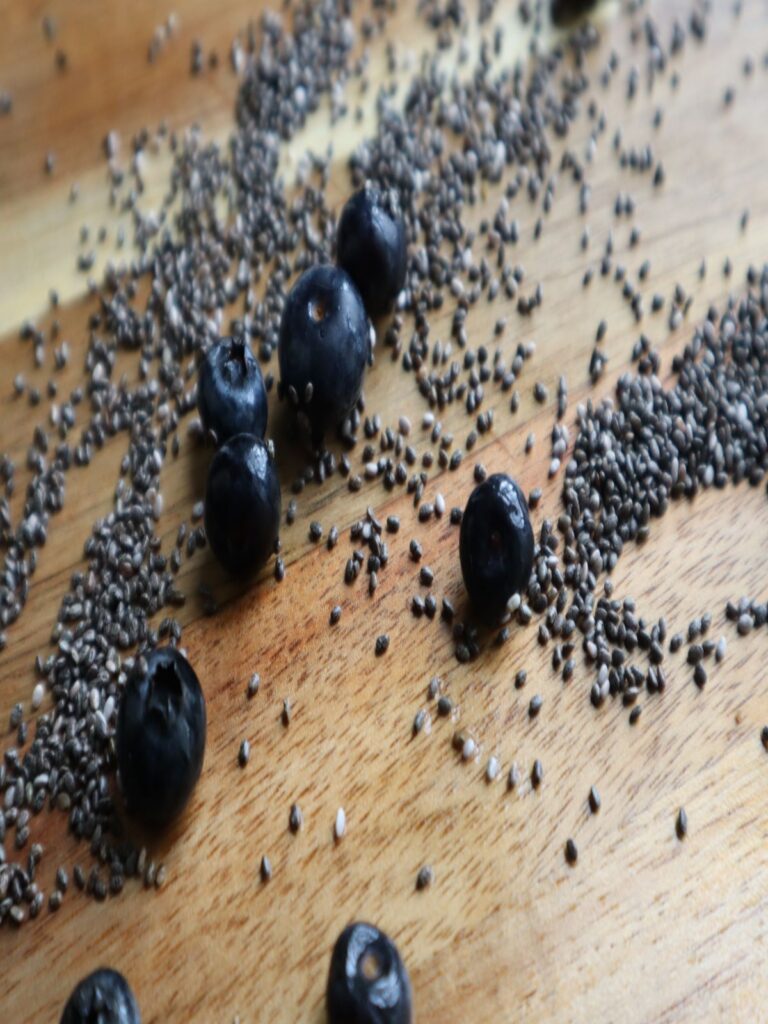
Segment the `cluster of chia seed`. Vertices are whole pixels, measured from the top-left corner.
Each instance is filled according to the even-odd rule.
[[[6,455],[0,458],[1,629],[22,615],[40,549],[64,501],[67,474],[88,466],[95,452],[120,434],[128,443],[110,513],[95,523],[52,630],[53,652],[36,659],[33,733],[20,705],[11,714],[17,742],[0,762],[0,919],[19,924],[45,904],[37,875],[43,848],[30,842],[35,815],[50,806],[67,814],[71,831],[89,842],[95,863],[88,874],[75,865],[74,883],[100,899],[120,891],[131,875],[161,886],[166,872],[122,836],[112,797],[116,708],[137,652],[162,642],[181,643],[183,626],[173,614],[154,618],[186,600],[175,581],[181,565],[206,544],[201,508],[194,508],[166,552],[156,529],[163,507],[160,477],[164,463],[203,433],[194,417],[196,369],[201,356],[223,331],[248,335],[265,365],[274,355],[285,297],[295,274],[332,256],[335,220],[326,198],[331,158],[309,155],[290,189],[278,173],[282,148],[329,99],[333,119],[345,118],[351,84],[367,87],[367,62],[344,0],[299,0],[288,19],[266,14],[231,63],[242,72],[234,131],[226,149],[204,141],[198,132],[136,136],[130,171],[116,168],[117,139],[108,143],[113,200],[133,216],[135,251],[130,260],[109,266],[91,318],[83,384],[61,397],[53,375],[45,398],[20,377],[14,383],[18,401],[48,402],[46,423],[36,426],[26,458],[31,477],[18,524],[10,514],[16,467]],[[542,236],[562,178],[578,187],[580,214],[589,212],[589,158],[567,149],[556,167],[552,151],[588,104],[590,154],[608,127],[589,91],[588,58],[601,44],[597,28],[583,24],[551,50],[542,49],[543,4],[521,3],[520,14],[535,43],[529,60],[503,66],[501,26],[481,41],[475,64],[462,41],[457,72],[444,71],[437,56],[470,17],[460,2],[424,4],[424,16],[437,31],[435,50],[408,79],[404,102],[382,89],[377,101],[377,129],[350,159],[350,188],[370,181],[399,202],[409,237],[409,273],[394,314],[382,330],[382,351],[416,380],[425,446],[419,455],[407,415],[388,426],[361,401],[340,450],[317,453],[293,482],[285,523],[298,520],[298,495],[338,473],[366,499],[348,531],[354,548],[342,571],[350,586],[365,567],[372,596],[389,559],[388,545],[405,525],[394,515],[380,522],[371,503],[374,487],[411,493],[418,523],[448,513],[443,493],[427,497],[431,469],[454,471],[495,423],[488,393],[497,389],[514,416],[524,364],[536,357],[532,341],[503,342],[512,307],[527,325],[545,299],[541,282],[531,282],[515,253],[522,239],[513,204],[527,201],[540,209],[531,244]],[[611,696],[623,699],[637,722],[640,694],[663,691],[667,622],[646,623],[630,598],[614,598],[610,575],[626,542],[645,540],[672,500],[733,481],[762,482],[768,456],[768,269],[751,271],[747,295],[719,317],[713,310],[674,363],[675,382],[665,389],[656,377],[659,357],[642,337],[631,353],[639,372],[620,378],[613,398],[577,408],[575,441],[565,423],[569,384],[558,382],[549,476],[563,475],[561,515],[540,525],[531,582],[509,605],[509,620],[536,626],[541,644],[552,644],[552,668],[570,681],[578,647],[595,670],[589,691],[596,706]],[[457,621],[451,600],[432,593],[433,572],[423,564],[409,610],[452,630],[458,662],[479,657],[485,637],[473,623]],[[675,21],[667,44],[649,14],[629,20],[633,37],[646,39],[649,80],[665,72],[682,50],[687,34],[703,39],[707,22],[696,7],[687,30]],[[167,193],[158,212],[143,212],[141,153],[165,140],[174,155]],[[647,266],[632,284],[608,241],[596,270],[614,278],[639,323]],[[481,300],[508,303],[495,325],[496,349],[470,345],[470,314]],[[664,169],[650,146],[626,149],[618,132],[612,143],[618,168],[651,175],[663,187]],[[20,334],[40,366],[49,347],[59,370],[69,357],[55,321],[48,332],[27,323]],[[474,421],[462,442],[442,427],[441,411],[459,402]],[[763,605],[737,604],[739,633],[765,619]],[[439,717],[451,718],[456,707],[436,679],[429,692]],[[596,384],[605,370],[602,323],[587,372]],[[681,288],[670,300],[670,327],[679,327],[691,303]],[[506,769],[492,756],[485,777],[519,783],[517,764]],[[114,374],[118,355],[134,353],[139,382]],[[364,19],[363,41],[386,29],[385,5],[376,4],[376,20]],[[430,319],[450,308],[450,339],[434,338]],[[48,903],[57,910],[70,882],[62,865]],[[458,731],[454,742],[466,761],[478,754],[475,738]],[[619,73],[613,54],[598,79],[605,90]],[[430,716],[422,708],[413,720],[413,733],[429,733]],[[287,817],[292,832],[303,828],[303,812],[294,804]],[[633,217],[636,203],[624,193],[616,216]],[[638,68],[631,67],[625,85],[630,101],[637,89]],[[478,12],[481,26],[493,19],[494,3],[485,1]],[[417,537],[409,537],[410,558],[420,563],[423,551]],[[370,646],[384,656],[390,637],[381,633]],[[482,203],[493,211],[474,225],[471,211]],[[314,543],[325,535],[321,522],[305,526]],[[339,841],[347,828],[342,808],[333,829]],[[530,771],[534,788],[544,779],[538,758]],[[416,886],[431,885],[432,868],[423,867]],[[325,538],[331,551],[341,531],[332,525]],[[535,400],[549,402],[545,386],[534,383]],[[532,718],[543,711],[538,694],[528,705]],[[246,739],[237,758],[244,768],[251,753]],[[565,856],[574,864],[578,853],[570,839]],[[662,310],[665,298],[653,296],[651,313]],[[272,865],[264,856],[261,877],[271,878]],[[330,612],[331,628],[342,617],[338,604]],[[251,698],[260,684],[255,674],[246,688]],[[286,567],[278,556],[274,574],[282,580]],[[601,799],[594,789],[589,803],[596,814]],[[506,623],[495,640],[510,638]]]

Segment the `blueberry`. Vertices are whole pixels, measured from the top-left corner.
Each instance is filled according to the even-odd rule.
[[[60,1024],[140,1024],[140,1013],[134,996],[124,977],[116,971],[108,968],[100,968],[79,982],[73,991],[64,1009]]]
[[[551,7],[552,18],[556,25],[562,25],[567,23],[588,12],[597,5],[597,0],[552,0]]]
[[[280,328],[278,350],[282,394],[289,396],[294,406],[307,420],[313,445],[318,447],[326,430],[338,426],[352,411],[360,395],[365,365],[370,353],[369,321],[359,292],[346,271],[327,265],[319,265],[308,270],[298,280],[285,302]]]
[[[326,993],[326,1000],[329,1024],[409,1024],[412,1020],[412,1006],[411,987],[408,974],[395,945],[390,938],[374,926],[364,923],[355,923],[346,927],[337,940],[332,954]]]
[[[206,715],[205,700],[198,678],[186,658],[175,648],[169,646],[150,651],[145,655],[146,671],[140,670],[141,660],[127,681],[120,704],[116,732],[117,765],[127,809],[148,825],[162,828],[178,815],[186,804],[199,777],[203,762],[206,733]]]
[[[357,286],[370,316],[377,317],[389,311],[394,301],[404,284],[407,266],[407,256],[405,226],[393,198],[378,191],[370,186],[366,186],[351,197],[345,205],[339,222],[337,234],[337,257],[339,265],[345,269]]]
[[[533,561],[534,539],[525,498],[515,481],[505,474],[494,474],[476,487],[468,500],[462,520],[460,534],[460,558],[464,582],[475,610],[490,625],[495,624],[504,613],[509,598],[515,593],[523,593],[529,581]]]
[[[198,381],[198,408],[203,426],[214,433],[218,446],[239,433],[249,433],[263,439],[267,421],[267,395],[260,367],[244,338],[225,338],[209,348],[200,366]]]
[[[205,526],[207,538],[217,559],[233,575],[244,576],[258,570],[271,554],[278,536],[281,504],[280,486],[275,465],[264,442],[250,435],[240,434],[231,439],[216,452],[209,468],[205,502]]]

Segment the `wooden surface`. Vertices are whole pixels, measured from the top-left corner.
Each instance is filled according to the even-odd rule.
[[[208,695],[209,737],[203,776],[186,816],[151,854],[168,866],[169,880],[160,892],[143,892],[135,882],[101,906],[70,890],[61,909],[15,931],[1,929],[0,1021],[55,1022],[74,982],[100,963],[116,966],[132,981],[146,1022],[323,1021],[322,1000],[331,942],[350,918],[372,919],[396,937],[411,971],[419,1024],[455,1021],[758,1021],[768,1019],[766,924],[768,917],[768,761],[759,733],[768,716],[764,636],[739,639],[721,612],[728,597],[764,597],[766,492],[741,486],[674,505],[643,546],[626,549],[613,576],[618,596],[633,595],[646,619],[666,614],[671,633],[708,609],[714,614],[711,636],[727,635],[729,653],[700,694],[681,653],[668,659],[668,690],[647,701],[635,728],[616,703],[596,712],[587,700],[592,677],[579,659],[573,681],[564,687],[530,626],[467,667],[456,664],[447,627],[409,616],[405,604],[419,588],[406,548],[411,535],[421,538],[437,595],[448,594],[464,609],[455,531],[446,519],[418,525],[409,498],[370,484],[353,497],[338,478],[302,494],[296,525],[282,530],[287,577],[279,586],[270,575],[237,594],[203,550],[182,568],[184,643]],[[740,19],[718,2],[706,47],[687,46],[676,93],[666,81],[628,106],[619,83],[603,100],[610,125],[592,166],[591,248],[580,253],[576,189],[564,182],[540,242],[530,242],[536,211],[524,200],[516,205],[528,282],[542,282],[546,300],[533,321],[520,319],[512,306],[503,348],[535,338],[538,353],[522,374],[520,413],[512,420],[504,397],[490,392],[497,424],[455,474],[433,477],[428,493],[464,505],[476,460],[545,490],[533,523],[557,514],[559,481],[546,482],[553,407],[533,405],[532,383],[569,377],[572,415],[577,399],[608,394],[638,334],[615,285],[598,277],[585,293],[580,278],[613,227],[618,255],[633,269],[652,259],[648,290],[670,295],[676,281],[696,296],[686,324],[670,335],[664,317],[647,317],[642,327],[664,353],[663,373],[709,305],[742,287],[745,269],[768,256],[768,74],[760,64],[768,43],[768,14],[762,0],[745,0]],[[44,385],[51,368],[36,371],[14,328],[26,314],[42,318],[51,286],[67,300],[59,315],[74,355],[60,386],[74,385],[81,371],[89,304],[74,265],[80,224],[116,226],[106,201],[102,136],[116,128],[126,148],[132,132],[165,116],[177,128],[195,120],[217,139],[230,131],[236,80],[225,64],[195,80],[188,75],[189,45],[197,37],[225,58],[230,40],[262,4],[192,0],[178,8],[180,31],[153,67],[144,56],[154,28],[170,11],[153,2],[12,3],[0,2],[0,87],[13,91],[14,113],[0,120],[0,444],[22,467],[33,427],[47,415],[10,397],[16,371]],[[53,521],[25,611],[0,656],[0,721],[32,693],[34,654],[45,651],[51,625],[94,519],[109,509],[124,440],[109,443],[88,469],[69,473],[65,508]],[[375,598],[342,583],[348,532],[332,554],[306,539],[310,519],[347,528],[369,505],[404,520]],[[164,469],[161,532],[166,548],[201,493],[205,455],[187,444]],[[450,747],[454,726],[443,720],[413,741],[410,724],[434,673],[446,679],[462,724],[481,744],[478,762],[461,765]],[[390,423],[406,412],[417,425],[424,410],[411,377],[381,357],[365,382],[368,405]],[[620,123],[627,143],[653,142],[668,174],[663,190],[617,171],[609,138]],[[66,834],[64,816],[45,814],[34,826],[46,849],[42,884],[48,886],[58,862],[89,864],[89,852]],[[615,48],[625,73],[633,59],[626,18],[610,7],[602,21],[603,45],[589,61],[594,72]],[[586,370],[597,322],[607,319],[608,374],[593,392]],[[491,752],[523,771],[519,792],[483,782],[483,767]],[[628,251],[629,225],[612,217],[618,190],[634,195],[643,244]],[[333,196],[340,202],[347,189],[343,157],[358,135],[337,129]],[[504,302],[471,313],[471,341],[493,343],[492,328]],[[396,39],[414,38],[415,4],[403,4],[390,29]],[[327,115],[319,113],[291,150],[328,138]],[[202,617],[197,587],[209,582],[223,605],[216,616]],[[666,29],[689,3],[651,3]],[[294,838],[286,826],[292,801],[304,811],[305,829]],[[335,846],[331,828],[338,805],[347,810],[347,835]],[[462,408],[442,417],[460,439],[470,427]],[[60,21],[57,42],[46,43],[39,24],[44,12]],[[415,892],[416,872],[426,862],[435,868],[432,888]],[[542,759],[546,778],[537,793],[527,780],[534,757]],[[569,835],[579,844],[578,866],[567,867],[562,846]],[[248,735],[254,749],[247,769],[237,768],[238,745]],[[589,815],[586,795],[594,782],[604,798],[599,815]],[[261,693],[249,704],[244,687],[253,670],[263,677]],[[263,852],[273,860],[274,878],[262,886],[257,869]],[[685,804],[690,835],[678,842],[674,816]],[[66,48],[71,69],[63,76],[54,69],[54,47]],[[387,631],[393,640],[387,656],[374,658],[374,638]],[[545,698],[540,717],[529,722],[526,705],[534,692]],[[582,115],[568,143],[583,146],[588,130]],[[337,629],[328,628],[328,611],[339,601],[345,611]],[[51,179],[41,170],[47,148],[59,156]],[[295,710],[287,731],[278,720],[286,696]],[[448,336],[450,309],[432,327],[437,337]],[[519,693],[511,683],[522,666],[530,681]],[[655,133],[650,118],[659,103],[667,114]],[[733,107],[722,108],[725,86],[737,88]],[[65,202],[74,179],[82,196],[73,207]],[[750,80],[740,74],[746,55],[757,63]],[[522,455],[529,429],[538,437],[532,454]],[[735,267],[729,282],[719,272],[726,255]],[[738,220],[747,206],[752,216],[744,234]],[[710,269],[701,283],[696,271],[703,256]],[[371,66],[382,67],[380,39]]]

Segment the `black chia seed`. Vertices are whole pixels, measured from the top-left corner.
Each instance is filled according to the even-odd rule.
[[[687,835],[688,827],[688,821],[687,814],[684,808],[680,806],[676,821],[676,832],[679,839],[682,840]]]

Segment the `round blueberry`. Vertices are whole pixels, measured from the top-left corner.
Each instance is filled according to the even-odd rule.
[[[216,557],[228,572],[239,577],[251,574],[262,566],[272,552],[278,536],[281,504],[280,486],[275,464],[264,442],[250,435],[240,434],[231,439],[216,452],[209,468],[205,502],[205,526],[207,538]]]
[[[326,430],[336,427],[351,413],[360,395],[365,365],[370,353],[370,326],[361,297],[349,275],[344,270],[328,265],[318,265],[308,270],[299,278],[286,300],[280,326],[278,350],[282,396],[287,395],[299,414],[306,418],[313,444],[318,447]]]
[[[203,426],[214,434],[218,446],[239,433],[249,433],[263,439],[267,422],[267,395],[260,367],[244,338],[225,338],[211,346],[206,353],[199,370],[197,402]]]
[[[551,12],[553,21],[559,26],[573,20],[589,11],[596,6],[598,0],[552,0],[551,5]]]
[[[139,1009],[134,996],[125,978],[117,971],[107,968],[100,968],[81,980],[72,992],[61,1017],[60,1024],[141,1024]]]
[[[116,734],[116,748],[118,771],[127,809],[146,824],[155,827],[164,827],[179,814],[186,804],[199,777],[203,762],[206,733],[206,712],[204,696],[196,674],[187,660],[177,649],[168,646],[150,651],[137,663],[126,684],[119,706]]]
[[[337,940],[332,953],[326,995],[329,1024],[409,1024],[412,1020],[412,1001],[410,979],[395,945],[389,937],[374,926],[364,923],[355,923],[346,927]]]
[[[489,625],[495,624],[504,613],[510,596],[525,591],[532,571],[534,540],[526,500],[516,482],[504,474],[494,474],[475,488],[468,501],[462,518],[460,534],[460,558],[464,582],[474,608]]]
[[[382,193],[369,185],[353,195],[345,205],[339,222],[337,234],[337,257],[339,265],[345,269],[357,286],[370,317],[377,317],[389,311],[405,281],[407,262],[406,236],[404,223],[391,195]]]

